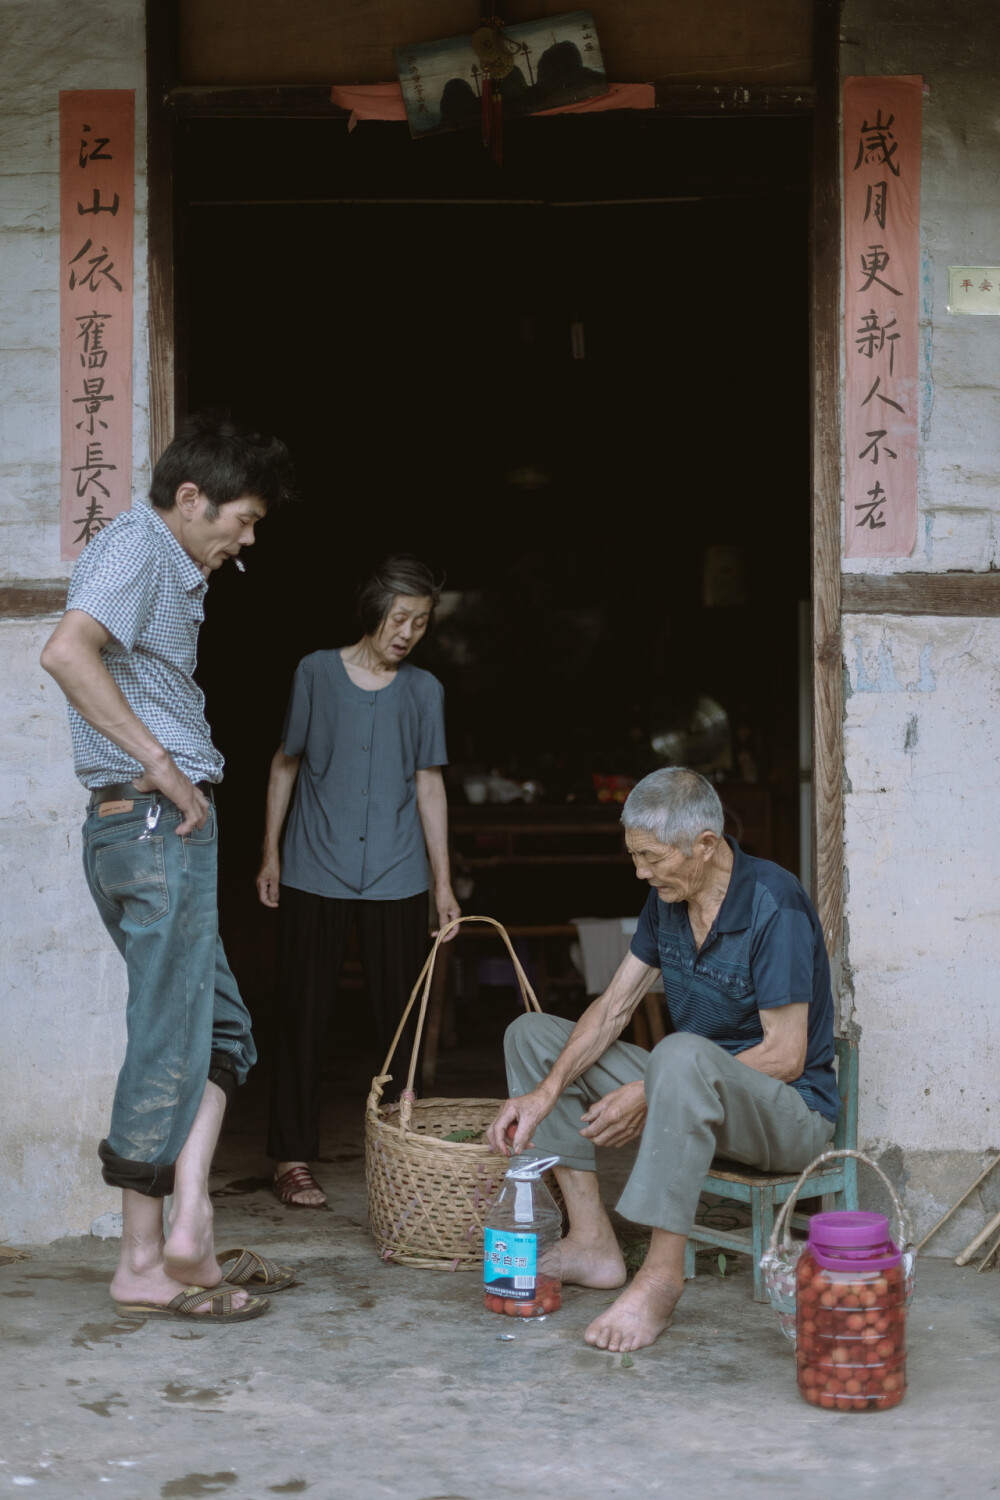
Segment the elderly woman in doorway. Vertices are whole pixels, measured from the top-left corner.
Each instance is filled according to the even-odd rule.
[[[308,1167],[318,1155],[324,1038],[352,925],[359,922],[363,965],[381,1046],[387,1049],[428,950],[428,884],[441,926],[461,914],[450,885],[446,797],[441,768],[446,762],[442,687],[435,677],[407,661],[430,625],[440,590],[428,568],[412,556],[391,555],[359,591],[358,612],[363,635],[354,645],[305,656],[296,671],[280,744],[272,759],[266,805],[266,826],[257,889],[262,904],[282,910],[280,974],[281,1004],[272,1077],[267,1153],[275,1160],[274,1191],[286,1205],[321,1208],[327,1198]]]

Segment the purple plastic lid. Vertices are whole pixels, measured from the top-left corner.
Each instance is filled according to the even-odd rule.
[[[888,1218],[881,1214],[859,1210],[814,1214],[810,1221],[808,1246],[817,1262],[825,1268],[852,1271],[868,1269],[883,1269],[899,1264],[902,1254],[890,1236]]]

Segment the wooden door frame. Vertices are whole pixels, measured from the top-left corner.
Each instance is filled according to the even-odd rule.
[[[778,88],[656,84],[657,111],[682,116],[812,114],[813,124],[810,249],[811,489],[813,676],[813,852],[812,893],[821,919],[838,992],[842,958],[844,869],[843,842],[843,701],[841,636],[839,343],[840,319],[839,63],[839,0],[814,0],[815,86]],[[173,136],[177,120],[197,116],[339,117],[345,113],[331,104],[328,89],[321,86],[186,87],[178,83],[177,10],[173,0],[147,0],[148,219],[151,454],[157,457],[171,438],[182,401],[183,360],[176,344],[176,240],[173,173]]]
[[[840,290],[841,274],[840,175],[839,0],[814,0],[814,75],[816,79],[811,184],[810,269],[810,358],[811,376],[813,760],[812,789],[813,841],[812,891],[830,956],[835,997],[839,997],[843,968],[844,830],[843,797],[843,687],[841,617],[841,555]]]
[[[176,389],[177,367],[175,301],[175,200],[173,167],[175,118],[168,99],[179,72],[178,14],[174,0],[146,0],[147,187],[149,391],[150,460],[154,463],[174,435],[177,413],[183,409]]]

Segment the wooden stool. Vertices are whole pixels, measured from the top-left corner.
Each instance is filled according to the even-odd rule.
[[[694,1278],[696,1250],[699,1245],[752,1254],[754,1274],[754,1301],[763,1302],[768,1300],[759,1263],[773,1231],[775,1211],[790,1195],[800,1173],[768,1174],[743,1165],[718,1159],[706,1176],[702,1191],[750,1205],[751,1215],[750,1233],[721,1231],[697,1225],[690,1230],[685,1253],[685,1280]],[[857,1148],[858,1043],[848,1038],[835,1038],[840,1113],[830,1149]],[[833,1193],[837,1210],[857,1210],[857,1161],[846,1157],[811,1176],[798,1198],[814,1198]],[[799,1228],[808,1228],[809,1215],[792,1214],[792,1224]]]

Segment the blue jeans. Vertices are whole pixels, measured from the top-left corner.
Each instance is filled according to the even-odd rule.
[[[189,1134],[210,1076],[230,1095],[256,1060],[250,1019],[225,956],[218,929],[217,888],[217,816],[213,803],[205,826],[179,838],[174,831],[183,814],[163,796],[127,790],[133,809],[100,816],[100,806],[92,807],[83,828],[83,862],[88,884],[105,926],[126,963],[128,975],[127,1048],[115,1091],[110,1132],[99,1148],[107,1183],[160,1197],[172,1192],[174,1163]],[[146,814],[156,800],[161,813],[155,830],[146,829]]]

